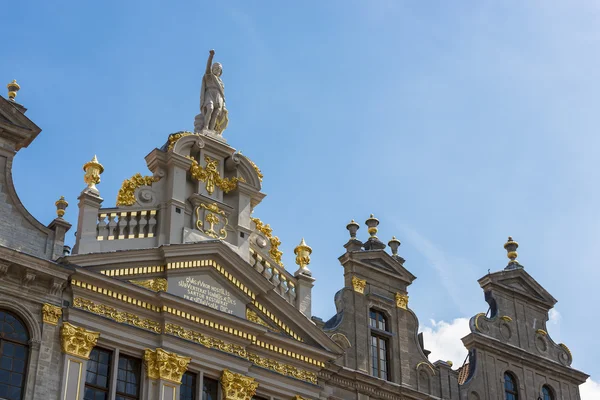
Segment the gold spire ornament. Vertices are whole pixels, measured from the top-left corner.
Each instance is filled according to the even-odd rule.
[[[295,258],[296,264],[300,267],[297,273],[302,273],[307,275],[311,275],[311,271],[307,268],[310,262],[310,256],[312,253],[312,248],[306,244],[306,243],[303,237],[300,243],[294,250],[294,254],[296,254],[296,260]]]
[[[69,204],[68,203],[65,199],[64,196],[61,196],[60,199],[55,202],[55,205],[57,209],[56,211],[57,215],[59,218],[63,218],[65,211]]]
[[[368,227],[368,232],[370,235],[370,239],[377,239],[377,234],[378,230],[377,226],[379,225],[379,219],[375,218],[373,214],[371,214],[369,219],[367,219],[365,223]]]
[[[14,102],[17,95],[17,92],[20,90],[20,86],[21,85],[17,84],[16,80],[13,80],[12,82],[7,85],[8,92],[8,96],[9,100]]]
[[[99,193],[98,189],[96,188],[96,184],[100,184],[100,175],[104,172],[104,167],[99,163],[96,155],[94,155],[93,159],[85,164],[82,169],[85,171],[84,180],[88,186],[88,190],[95,191],[93,192]]]
[[[518,252],[517,254],[517,249],[519,245],[511,236],[509,236],[507,241],[504,245],[504,249],[505,248],[507,252],[507,256],[510,260],[507,267],[508,269],[520,267],[520,265],[518,261],[517,260]]]

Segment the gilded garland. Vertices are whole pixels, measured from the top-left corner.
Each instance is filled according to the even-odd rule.
[[[205,156],[206,167],[202,167],[193,157],[187,157],[192,161],[192,165],[190,168],[190,172],[193,178],[199,181],[205,182],[206,186],[205,187],[208,193],[212,195],[216,187],[220,188],[223,192],[228,193],[236,188],[238,182],[246,182],[243,178],[234,177],[232,178],[222,178],[219,173],[218,168],[218,161],[207,156]]]
[[[272,236],[272,229],[269,224],[264,224],[260,219],[251,217],[251,220],[256,224],[256,230],[262,233],[269,241],[271,245],[270,247],[269,254],[274,261],[279,265],[283,267],[284,266],[281,260],[283,252],[278,249],[281,244],[280,239],[276,236]]]
[[[120,189],[118,193],[116,205],[119,206],[130,206],[135,204],[136,200],[134,195],[136,189],[142,186],[151,186],[153,182],[157,182],[160,178],[156,178],[152,176],[143,176],[139,173],[137,173],[129,179],[124,180]]]
[[[155,333],[161,333],[161,325],[156,321],[148,319],[143,319],[134,314],[123,311],[120,311],[112,307],[101,304],[97,304],[89,300],[78,297],[74,299],[73,306],[80,309],[111,319],[119,323],[124,323],[154,332]]]

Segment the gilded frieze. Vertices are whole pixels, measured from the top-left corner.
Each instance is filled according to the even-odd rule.
[[[52,325],[57,325],[59,320],[62,315],[62,308],[49,304],[43,304],[42,310],[43,322]]]
[[[64,353],[76,356],[81,358],[88,359],[91,351],[96,344],[100,333],[86,330],[83,328],[75,326],[67,322],[63,322],[61,329],[61,346]]]
[[[152,278],[154,279],[140,280],[130,280],[130,282],[136,285],[152,290],[156,292],[163,291],[167,291],[168,287],[168,281],[164,278]]]
[[[182,376],[186,371],[191,358],[178,355],[177,353],[168,352],[160,348],[155,349],[157,350],[145,349],[144,359],[148,377],[152,379],[161,379],[176,383],[181,383]]]
[[[238,374],[225,369],[222,374],[221,379],[221,383],[223,396],[223,400],[251,400],[255,394],[259,383],[253,378]]]
[[[73,306],[80,309],[108,318],[119,323],[123,323],[151,331],[155,333],[161,333],[162,330],[159,322],[148,319],[144,319],[134,314],[123,311],[120,311],[115,308],[101,304],[97,304],[89,300],[78,297],[74,299]]]

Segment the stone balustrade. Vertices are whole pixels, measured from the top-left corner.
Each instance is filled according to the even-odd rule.
[[[114,208],[106,209],[101,209],[98,214],[97,231],[97,240],[115,240],[134,239],[153,238],[157,235],[158,210],[146,210],[124,211]]]
[[[283,269],[273,264],[266,260],[260,255],[258,253],[251,249],[251,256],[250,263],[254,269],[263,275],[268,281],[272,283],[275,288],[276,292],[293,305],[295,305],[296,297],[296,279]]]

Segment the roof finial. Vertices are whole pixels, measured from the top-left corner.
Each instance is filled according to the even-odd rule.
[[[370,214],[370,218],[366,220],[365,224],[368,226],[368,232],[370,235],[372,239],[377,239],[376,233],[377,235],[378,230],[377,226],[379,225],[379,219],[375,218],[373,214]]]
[[[509,269],[522,268],[522,267],[517,260],[518,252],[517,254],[518,243],[509,235],[507,242],[503,245],[507,252],[507,256],[510,260],[506,268]]]
[[[391,240],[388,242],[388,246],[391,248],[392,254],[395,257],[399,256],[398,255],[398,249],[401,244],[401,243],[394,235]]]
[[[346,226],[346,229],[349,231],[351,239],[356,239],[356,237],[357,231],[360,227],[358,223],[357,224],[353,218],[350,223]]]
[[[20,87],[17,83],[16,80],[13,80],[12,82],[7,85],[8,93],[9,100],[14,102],[17,95],[17,93],[20,89]]]
[[[60,199],[55,202],[55,205],[57,209],[56,211],[59,218],[63,218],[64,214],[65,214],[65,210],[68,206],[69,205],[67,201],[65,200],[64,196],[61,196]]]
[[[100,183],[100,176],[104,170],[103,166],[99,163],[96,155],[94,155],[93,159],[87,163],[83,167],[84,172],[85,170],[84,180],[88,187],[87,189],[97,194],[100,194],[95,185]]]
[[[305,275],[311,276],[311,272],[308,268],[308,264],[310,263],[310,256],[312,252],[312,248],[306,244],[306,243],[303,237],[300,243],[294,250],[294,254],[296,254],[296,264],[300,267],[296,274],[301,273]]]

